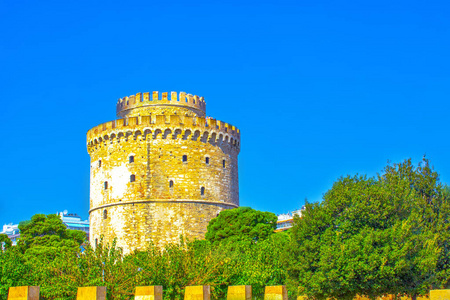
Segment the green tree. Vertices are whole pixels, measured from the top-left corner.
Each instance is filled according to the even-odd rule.
[[[60,253],[68,250],[77,252],[80,248],[81,244],[85,241],[86,235],[81,231],[67,229],[66,227],[58,215],[50,214],[51,215],[35,214],[29,222],[22,222],[19,224],[20,236],[17,246],[25,255],[38,257],[47,256],[50,260]]]
[[[0,300],[7,300],[8,289],[12,286],[16,286],[29,285],[29,275],[32,271],[29,267],[22,253],[15,247],[7,247],[4,251],[0,251]]]
[[[289,255],[287,250],[290,240],[290,234],[284,232],[281,232],[270,235],[267,239],[257,243],[241,243],[239,248],[230,251],[232,257],[236,264],[235,271],[235,275],[229,285],[251,285],[254,297],[258,299],[264,299],[264,286],[273,285],[283,285],[287,284],[287,266]]]
[[[443,252],[442,244],[448,243],[448,238],[436,228],[448,228],[448,224],[443,224],[443,218],[448,215],[448,199],[444,194],[437,175],[429,165],[428,160],[424,158],[419,167],[414,167],[409,160],[386,167],[383,174],[373,178],[362,176],[349,176],[339,179],[325,195],[322,203],[308,204],[302,218],[295,218],[291,246],[292,260],[289,268],[291,280],[299,284],[301,292],[320,299],[331,297],[346,299],[352,299],[357,293],[373,297],[389,293],[410,295],[414,298],[419,294],[424,294],[430,286],[436,284],[436,271],[439,264],[446,256]],[[445,272],[442,266],[442,279]]]
[[[248,207],[241,207],[235,209],[222,211],[219,216],[211,220],[208,226],[204,246],[206,242],[210,242],[211,259],[218,268],[222,272],[213,271],[210,279],[204,281],[215,286],[221,291],[214,296],[219,300],[225,297],[227,285],[252,285],[253,293],[258,299],[262,297],[265,285],[285,284],[287,280],[287,270],[288,254],[286,250],[291,236],[286,233],[275,233],[277,217],[274,213],[257,211]]]
[[[136,252],[125,257],[124,261],[135,265],[131,269],[139,269],[130,286],[151,285],[164,285],[164,299],[183,299],[185,287],[191,285],[211,285],[211,299],[226,299],[227,288],[231,285],[252,285],[254,299],[263,299],[264,286],[286,284],[287,272],[285,264],[287,255],[286,248],[289,243],[290,235],[283,233],[277,233],[257,243],[250,240],[246,240],[230,243],[226,240],[219,243],[213,244],[207,240],[196,241],[169,245],[162,251],[151,245],[148,250]]]
[[[23,254],[24,263],[28,269],[32,270],[26,277],[31,285],[39,285],[41,293],[45,299],[53,299],[52,296],[58,293],[57,285],[53,283],[55,278],[59,278],[65,273],[62,271],[56,275],[51,271],[55,268],[55,264],[61,263],[63,267],[77,267],[77,259],[68,259],[79,256],[81,252],[81,246],[85,239],[85,232],[67,229],[58,215],[49,214],[51,215],[36,214],[28,221],[19,223],[19,228],[21,235],[17,244],[17,252]],[[71,292],[69,286],[67,292]],[[56,297],[62,299],[65,297]]]
[[[436,277],[437,281],[433,287],[441,289],[446,289],[450,288],[450,199],[450,188],[447,186],[443,187],[442,197],[436,197],[435,202],[435,206],[437,208],[436,217],[431,221],[435,221],[432,226],[439,235],[437,242],[441,250],[438,261],[436,269]],[[436,203],[438,201],[440,203]]]
[[[12,242],[6,234],[0,234],[0,250],[2,251],[6,250],[12,246]]]
[[[247,240],[255,242],[261,241],[266,239],[273,234],[276,227],[277,218],[275,214],[268,212],[263,212],[252,209],[248,207],[241,207],[222,211],[218,216],[210,221],[207,228],[206,239],[215,244],[225,240],[230,241],[238,241]]]
[[[45,280],[41,282],[41,294],[47,299],[75,299],[78,287],[87,286],[107,286],[107,299],[129,299],[133,295],[135,286],[133,280],[139,270],[125,260],[121,248],[116,247],[116,240],[111,245],[105,244],[101,241],[94,250],[88,244],[82,253],[78,253],[71,251],[66,251],[59,255],[42,268],[40,272]]]

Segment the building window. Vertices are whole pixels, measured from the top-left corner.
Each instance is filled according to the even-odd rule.
[[[100,168],[102,164],[102,161],[100,159],[98,162],[98,167]]]
[[[182,160],[183,162],[187,162],[187,155],[183,155]]]
[[[226,166],[226,160],[223,160],[222,164],[223,162],[223,168],[227,167]]]
[[[131,175],[130,176],[130,182],[134,182],[135,180],[135,175],[133,174]]]
[[[170,188],[173,188],[174,183],[173,180],[170,180],[169,185]]]
[[[107,219],[107,211],[105,208],[103,211],[103,219]]]
[[[204,196],[205,190],[205,188],[203,187],[201,187],[201,195]]]
[[[205,162],[208,166],[209,165],[210,159],[211,158],[207,157],[205,158]]]
[[[105,190],[108,189],[108,183],[106,180],[104,183],[104,188]]]
[[[134,161],[134,156],[129,156],[129,163],[133,163]]]

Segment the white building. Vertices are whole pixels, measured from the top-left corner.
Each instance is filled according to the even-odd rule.
[[[304,210],[305,210],[305,206],[301,207],[303,208],[284,214],[281,214],[277,216],[278,218],[277,223],[277,227],[275,231],[276,232],[284,231],[290,229],[291,227],[292,229],[294,216],[298,216],[301,217],[303,209]]]
[[[87,236],[87,239],[89,239],[89,220],[82,220],[82,218],[76,214],[70,213],[69,214],[67,210],[65,210],[62,212],[57,213],[60,217],[62,221],[66,226],[69,229],[75,230],[79,230],[85,232]]]
[[[20,236],[19,230],[18,228],[18,224],[14,224],[10,223],[11,224],[7,224],[3,225],[3,229],[0,233],[1,234],[5,234],[11,239],[12,243],[12,245],[16,245],[17,243],[17,241]]]

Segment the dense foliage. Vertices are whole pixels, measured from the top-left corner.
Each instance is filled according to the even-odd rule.
[[[275,285],[285,283],[288,274],[284,267],[287,258],[285,250],[289,242],[289,236],[283,233],[273,234],[275,215],[246,209],[236,211],[251,211],[251,217],[261,221],[252,220],[251,226],[259,228],[258,222],[266,223],[270,219],[270,230],[261,230],[261,234],[253,234],[251,239],[247,238],[248,232],[242,234],[242,238],[229,237],[220,242],[213,243],[207,240],[185,241],[181,240],[179,244],[170,244],[163,251],[151,244],[146,251],[140,251],[124,256],[121,250],[114,245],[105,245],[102,241],[95,250],[84,244],[82,252],[80,246],[82,240],[79,235],[65,228],[57,215],[37,215],[20,226],[23,234],[17,247],[11,247],[0,253],[1,276],[0,287],[0,299],[6,299],[8,286],[25,285],[40,285],[43,299],[75,299],[78,286],[106,285],[109,299],[131,299],[136,286],[149,285],[164,285],[164,299],[183,299],[184,287],[191,285],[211,285],[212,299],[224,299],[228,285],[249,284],[253,286],[253,292],[259,299],[263,298],[264,286],[268,284]],[[239,216],[233,216],[233,220],[243,225],[249,216],[248,212]],[[222,230],[216,226],[216,230]]]
[[[115,244],[107,245],[102,242],[94,250],[84,242],[84,233],[67,229],[57,215],[35,215],[31,220],[20,223],[21,237],[17,246],[11,246],[6,237],[0,234],[0,300],[6,299],[9,286],[28,285],[40,285],[42,299],[75,299],[78,286],[107,285],[108,299],[132,299],[135,286],[152,285],[163,285],[165,299],[182,299],[185,287],[191,285],[211,285],[212,299],[225,299],[228,285],[252,285],[254,298],[262,300],[264,286],[286,284],[293,300],[298,292],[316,299],[332,298],[349,300],[358,294],[373,298],[384,294],[409,295],[413,297],[427,293],[430,288],[449,288],[450,281],[450,189],[442,185],[437,174],[425,158],[416,168],[409,160],[386,167],[383,173],[373,178],[365,176],[347,176],[339,179],[327,193],[321,203],[307,204],[301,218],[296,218],[292,230],[275,234],[276,218],[274,214],[243,207],[222,212],[210,222],[205,240],[185,241],[181,238],[180,243],[168,245],[164,250],[150,244],[147,250],[124,255]]]
[[[386,166],[383,174],[373,178],[362,176],[349,176],[339,179],[325,195],[323,202],[308,205],[301,219],[296,219],[292,234],[290,273],[292,279],[299,285],[302,292],[320,299],[324,299],[331,296],[341,299],[351,299],[358,294],[373,296],[388,294],[397,294],[414,296],[427,293],[430,287],[446,287],[448,283],[449,258],[448,245],[449,220],[450,215],[448,195],[438,180],[438,175],[429,165],[428,160],[424,159],[418,167],[414,167],[409,159],[403,163]]]
[[[18,247],[22,252],[31,256],[45,255],[49,258],[54,258],[58,253],[68,251],[77,251],[86,238],[85,234],[80,231],[67,229],[58,215],[52,215],[35,214],[29,222],[23,222],[19,224],[20,236]]]
[[[1,250],[6,249],[12,246],[12,242],[6,234],[0,234],[0,248]]]
[[[242,241],[246,240],[255,242],[264,240],[274,233],[276,226],[277,218],[275,214],[268,212],[263,212],[252,209],[249,207],[240,207],[235,209],[222,211],[217,218],[211,220],[208,226],[205,238],[215,244],[221,243],[225,241],[229,243],[233,241]]]

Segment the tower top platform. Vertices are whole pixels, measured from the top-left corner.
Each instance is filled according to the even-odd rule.
[[[179,92],[179,98],[177,92],[164,92],[160,94],[157,90],[152,92],[138,93],[135,95],[120,98],[117,103],[116,110],[117,116],[121,118],[138,114],[150,111],[151,112],[152,107],[176,107],[185,108],[196,113],[199,116],[205,116],[206,110],[206,104],[204,98],[196,95],[188,94],[184,92]]]

